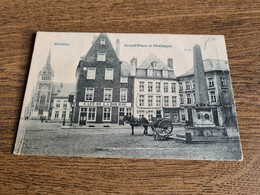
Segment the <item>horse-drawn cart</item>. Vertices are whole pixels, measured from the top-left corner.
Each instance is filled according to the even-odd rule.
[[[158,119],[154,120],[151,124],[151,127],[153,132],[153,136],[155,140],[167,140],[171,134],[173,130],[173,126],[171,121],[166,119]]]
[[[158,118],[153,118],[151,123],[150,124],[146,118],[142,118],[138,119],[132,116],[125,116],[124,119],[132,128],[132,136],[134,133],[134,127],[141,126],[145,127],[144,128],[144,135],[148,135],[148,127],[150,126],[153,132],[153,134],[152,134],[155,140],[167,140],[171,134],[173,130],[173,126],[170,120],[166,119]]]

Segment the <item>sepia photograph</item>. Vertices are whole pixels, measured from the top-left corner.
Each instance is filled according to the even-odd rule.
[[[239,161],[243,159],[228,60],[224,36],[218,35],[133,34],[113,33],[82,33],[38,32],[36,36],[34,48],[15,145],[14,154],[25,155],[70,156],[122,158],[177,159]]]

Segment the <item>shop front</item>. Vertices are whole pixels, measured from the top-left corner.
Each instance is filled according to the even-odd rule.
[[[79,105],[80,110],[79,111],[79,117],[78,124],[81,125],[87,125],[87,123],[108,123],[123,124],[123,117],[126,115],[132,115],[132,110],[131,103],[111,102],[80,102]]]

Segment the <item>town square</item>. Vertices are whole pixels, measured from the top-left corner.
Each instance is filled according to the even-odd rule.
[[[240,144],[236,138],[224,140],[218,143],[205,142],[205,143],[188,144],[182,141],[179,141],[172,139],[165,141],[156,141],[151,134],[151,129],[148,130],[149,136],[143,136],[143,128],[141,127],[136,128],[135,135],[131,135],[131,129],[128,124],[120,128],[77,128],[62,128],[62,124],[41,123],[41,121],[22,121],[26,127],[26,129],[21,151],[24,155],[32,154],[37,155],[55,155],[99,157],[126,158],[137,158],[141,156],[144,158],[179,159],[202,159],[200,160],[216,158],[220,160],[232,158],[233,159],[239,159],[241,152],[236,145]],[[180,133],[184,132],[184,127],[174,127],[174,133]]]
[[[208,37],[207,42],[212,42],[213,52],[203,44],[204,37],[194,35],[192,44],[186,40],[192,40],[190,36],[171,35],[166,39],[157,35],[130,35],[101,33],[99,34],[84,35],[87,42],[83,45],[89,50],[83,49],[81,57],[75,57],[73,67],[59,56],[62,52],[73,52],[82,45],[77,42],[74,50],[70,49],[74,44],[67,39],[61,40],[67,45],[57,44],[44,49],[48,51],[47,58],[41,58],[42,66],[33,65],[31,70],[22,111],[14,154],[27,154],[98,157],[137,158],[187,159],[206,160],[241,160],[242,156],[232,88],[227,58],[225,51],[218,51],[224,44],[223,36]],[[140,44],[127,44],[133,47],[122,47],[128,36],[144,40],[151,43],[149,36],[157,37],[163,44],[141,44],[148,47],[139,47]],[[39,39],[48,39],[51,33],[39,33]],[[58,38],[65,35],[59,34],[52,34]],[[77,38],[77,34],[72,33],[71,38]],[[62,58],[70,60],[71,54]],[[179,56],[187,55],[189,60]],[[32,63],[36,63],[38,59],[33,58]],[[175,45],[180,37],[179,46]],[[69,67],[63,68],[64,62]],[[140,55],[136,50],[144,52]],[[148,45],[158,45],[152,48]],[[81,52],[74,52],[77,56]],[[178,56],[177,52],[183,54]],[[187,44],[184,48],[183,43]]]

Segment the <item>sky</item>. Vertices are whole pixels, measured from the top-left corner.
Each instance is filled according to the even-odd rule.
[[[120,50],[119,57],[121,61],[127,61],[129,64],[132,57],[137,57],[138,67],[146,57],[151,53],[155,55],[167,65],[167,58],[173,58],[173,67],[176,76],[183,74],[193,67],[193,53],[192,49],[195,44],[200,45],[203,59],[216,59],[227,60],[227,56],[224,36],[220,35],[192,35],[156,34],[134,34],[126,33],[122,34],[118,33],[106,33],[115,49],[116,38],[120,40]],[[87,54],[92,44],[94,36],[97,36],[101,33],[73,33],[51,32],[38,32],[36,37],[26,90],[23,107],[27,106],[30,101],[33,87],[36,86],[38,73],[42,69],[46,62],[49,51],[51,50],[51,65],[55,73],[54,82],[72,83],[76,82],[75,74],[77,66],[81,56]],[[136,45],[134,44],[147,45],[147,47],[131,47],[128,45]],[[157,45],[169,45],[172,47],[154,47]]]

